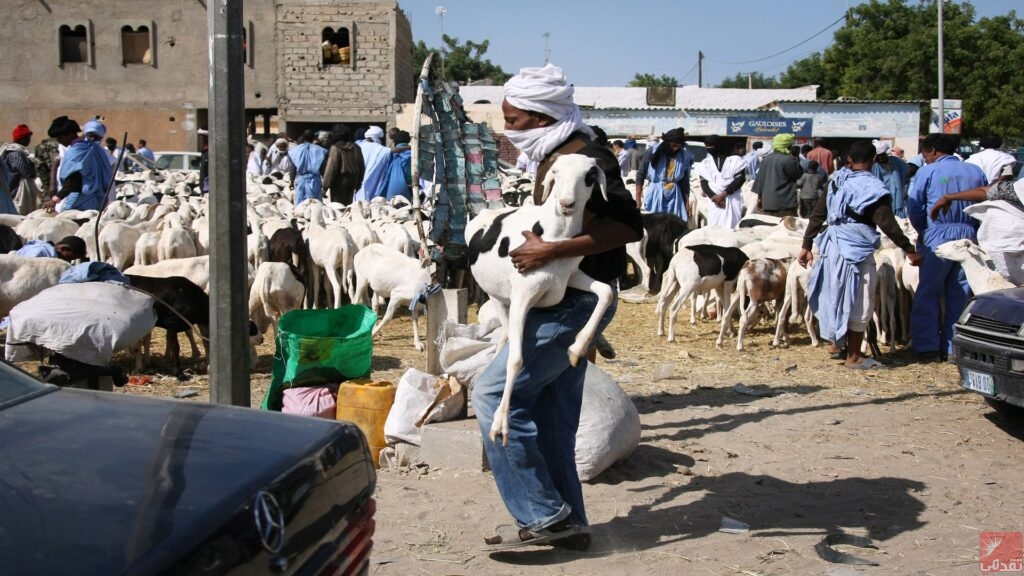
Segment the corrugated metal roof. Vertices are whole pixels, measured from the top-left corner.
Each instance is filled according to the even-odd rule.
[[[675,106],[653,106],[647,104],[647,92],[646,88],[621,87],[575,87],[575,101],[583,108],[607,110],[693,110],[718,111],[754,110],[763,108],[779,101],[815,101],[817,86],[813,85],[794,89],[742,89],[700,88],[696,86],[676,87]],[[459,91],[466,105],[486,101],[494,104],[501,103],[503,86],[462,86]]]
[[[840,98],[833,100],[823,100],[811,99],[807,100],[801,99],[788,99],[781,99],[776,101],[779,103],[811,103],[838,104],[924,104],[929,102],[926,100],[904,100],[864,99]]]

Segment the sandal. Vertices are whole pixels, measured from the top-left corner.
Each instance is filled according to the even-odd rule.
[[[845,360],[847,355],[847,349],[841,349],[838,351],[830,354],[830,359],[835,360]]]
[[[550,544],[555,541],[577,535],[582,530],[582,526],[560,522],[555,526],[542,529],[532,530],[512,525],[501,525],[496,528],[494,536],[485,537],[483,551],[498,551],[511,550],[527,546]],[[565,524],[564,529],[560,524]]]
[[[887,367],[880,362],[871,358],[863,358],[859,364],[853,365],[844,364],[845,368],[852,370],[862,370],[883,369]]]

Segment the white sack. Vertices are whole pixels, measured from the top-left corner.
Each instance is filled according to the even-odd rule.
[[[394,402],[388,414],[384,427],[385,440],[389,444],[397,442],[404,442],[419,446],[421,441],[421,431],[414,425],[434,399],[435,395],[433,386],[438,377],[412,368],[403,373],[396,390]]]
[[[156,320],[153,298],[115,282],[87,282],[56,285],[17,305],[11,310],[5,354],[9,361],[19,361],[18,352],[24,353],[28,347],[17,345],[25,343],[35,344],[72,359],[94,366],[107,366],[113,354],[137,343],[154,328]]]
[[[581,481],[591,481],[613,464],[628,457],[639,444],[641,433],[640,418],[635,406],[630,399],[610,376],[592,363],[587,365],[580,420],[576,436],[575,458],[577,471]]]

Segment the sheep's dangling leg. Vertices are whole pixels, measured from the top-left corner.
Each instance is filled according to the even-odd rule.
[[[506,368],[506,381],[502,396],[494,415],[489,436],[493,442],[497,442],[500,435],[503,445],[508,445],[509,417],[510,401],[514,383],[523,366],[522,351],[523,334],[526,315],[531,303],[524,294],[517,294],[514,286],[511,296],[506,329],[506,333],[508,340],[508,356]]]
[[[420,339],[418,327],[418,305],[412,308],[410,312],[414,341],[414,347],[418,352],[422,352],[425,350],[425,346]]]
[[[598,296],[598,301],[593,312],[587,322],[577,335],[575,341],[569,348],[569,361],[572,366],[577,366],[580,360],[585,358],[591,341],[597,332],[601,318],[611,304],[614,293],[608,284],[595,280],[577,268],[569,277],[568,286],[574,288],[591,292]]]

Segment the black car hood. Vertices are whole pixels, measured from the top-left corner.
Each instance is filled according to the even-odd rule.
[[[0,559],[11,574],[119,574],[154,562],[153,553],[173,562],[166,554],[191,548],[206,531],[226,521],[258,491],[299,461],[320,449],[325,436],[337,435],[340,423],[229,407],[74,390],[59,390],[0,411]],[[362,440],[356,432],[353,440],[358,447]]]
[[[970,310],[971,315],[1014,325],[1024,324],[1024,288],[1013,288],[1009,289],[985,293],[978,295],[974,298],[974,303]]]

